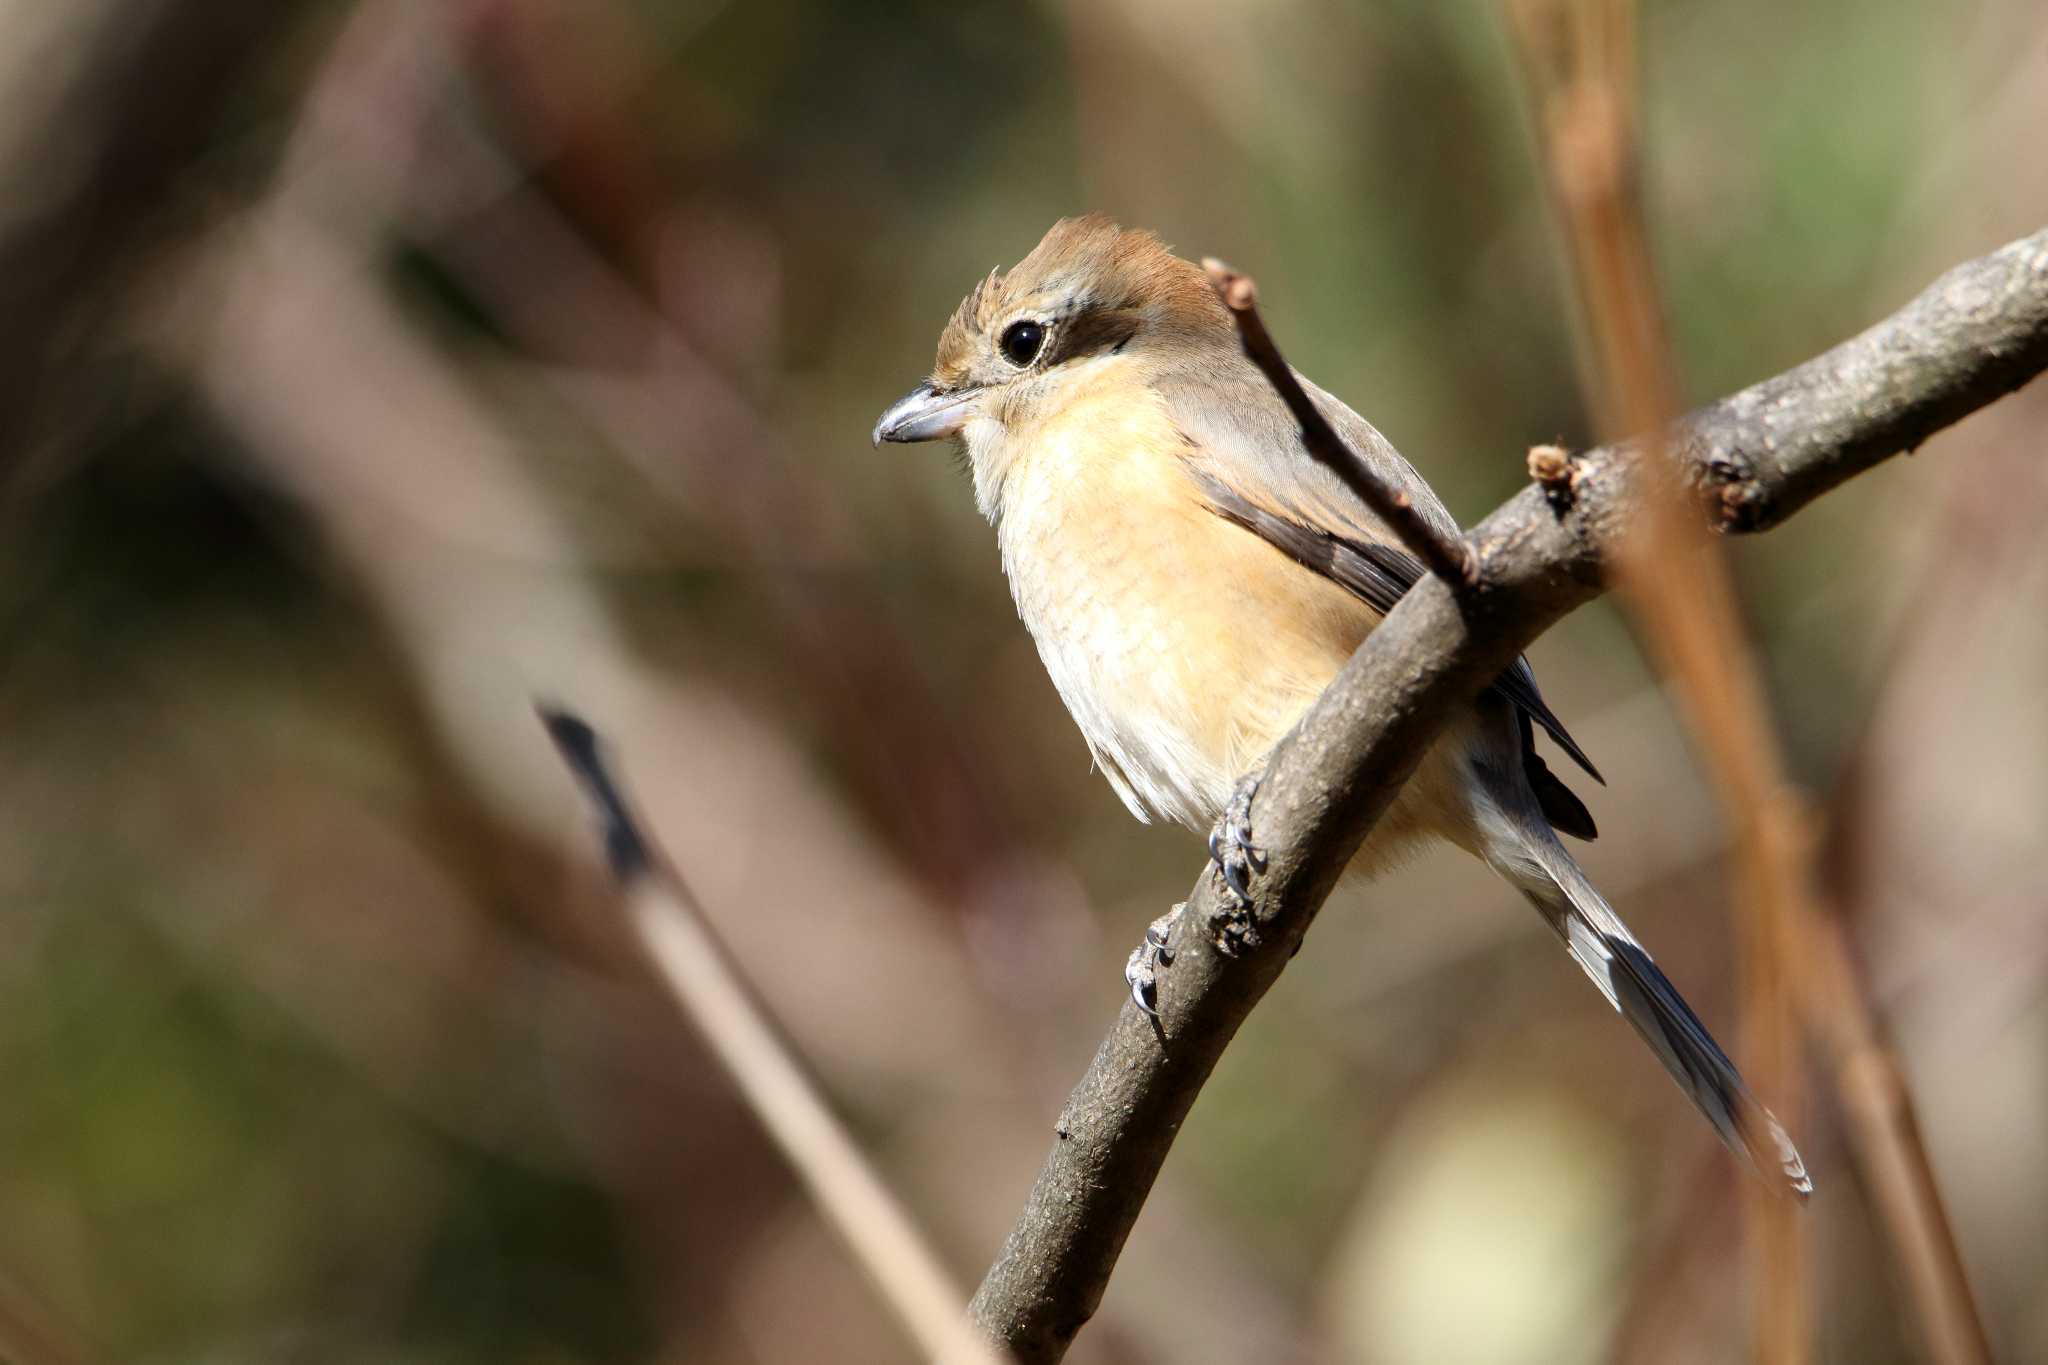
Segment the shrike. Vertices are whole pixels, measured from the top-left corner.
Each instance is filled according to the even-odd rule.
[[[1017,608],[1097,764],[1138,819],[1166,818],[1201,831],[1223,822],[1210,846],[1225,878],[1242,896],[1251,852],[1247,823],[1254,788],[1242,784],[1424,570],[1344,482],[1311,454],[1285,404],[1242,350],[1234,323],[1200,268],[1171,254],[1157,238],[1094,215],[1060,221],[1017,267],[979,282],[942,331],[932,376],[887,410],[873,430],[876,443],[956,439],[965,446],[978,506],[994,527]],[[1734,1152],[1803,1197],[1812,1187],[1798,1152],[1685,1001],[1585,875],[1557,836],[1595,837],[1588,809],[1547,767],[1534,746],[1538,727],[1592,777],[1599,774],[1542,699],[1528,664],[1520,659],[1444,731],[1358,854],[1350,870],[1370,876],[1423,838],[1442,838],[1481,859],[1530,899],[1607,1000],[1632,1024]],[[1453,534],[1458,527],[1424,480],[1368,422],[1304,378],[1307,394],[1372,471]]]

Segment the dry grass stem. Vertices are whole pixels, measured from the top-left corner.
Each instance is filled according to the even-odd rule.
[[[1933,1360],[1939,1365],[1990,1365],[1993,1353],[1934,1174],[1903,1069],[1878,1023],[1868,981],[1852,955],[1843,924],[1833,915],[1818,912],[1803,920],[1802,960],[1806,984],[1799,994],[1806,1027],[1824,1050],[1849,1130],[1900,1263]]]
[[[1787,948],[1811,879],[1796,798],[1791,796],[1727,565],[1675,479],[1663,435],[1678,412],[1678,389],[1638,197],[1636,15],[1630,0],[1522,0],[1511,8],[1532,87],[1551,184],[1575,267],[1591,350],[1589,393],[1604,440],[1644,433],[1634,475],[1639,514],[1614,548],[1617,589],[1681,704],[1735,834],[1746,1068],[1751,1084],[1796,1132],[1796,1043]],[[1810,1359],[1812,1331],[1810,1248],[1796,1208],[1763,1190],[1750,1191],[1755,1298],[1754,1349],[1758,1361],[1791,1365]]]
[[[1815,914],[1809,818],[1789,782],[1768,718],[1760,671],[1745,640],[1730,573],[1678,479],[1663,437],[1677,411],[1677,390],[1637,197],[1634,11],[1628,0],[1520,0],[1511,7],[1546,146],[1553,189],[1576,264],[1591,341],[1591,393],[1607,439],[1643,432],[1636,474],[1642,513],[1616,546],[1617,586],[1681,702],[1737,839],[1746,1055],[1751,1081],[1795,1125],[1796,1001],[1830,1047],[1838,1084],[1937,1359],[1958,1364],[1988,1360],[1988,1349],[1899,1069],[1877,1040],[1870,1002],[1850,970],[1839,928]],[[1812,1356],[1811,1249],[1792,1208],[1755,1192],[1751,1196],[1757,1284],[1756,1357],[1789,1365]]]
[[[543,709],[543,721],[596,813],[629,920],[653,967],[802,1181],[821,1213],[872,1279],[927,1358],[952,1365],[998,1365],[1002,1358],[971,1327],[963,1312],[966,1300],[925,1239],[821,1096],[678,875],[668,868],[643,833],[608,769],[596,735],[584,721],[563,711]]]

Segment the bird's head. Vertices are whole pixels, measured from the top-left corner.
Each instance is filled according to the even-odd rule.
[[[1123,229],[1100,213],[1056,222],[1033,251],[1008,272],[993,271],[967,294],[942,333],[931,376],[884,412],[872,432],[875,444],[961,438],[977,468],[988,452],[1000,449],[1011,435],[1059,408],[1101,363],[1117,357],[1133,362],[1141,383],[1144,366],[1220,343],[1235,346],[1230,321],[1200,268],[1175,256],[1150,232]]]

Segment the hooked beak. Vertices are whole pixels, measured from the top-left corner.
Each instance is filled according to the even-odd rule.
[[[973,392],[942,392],[925,380],[883,412],[873,430],[872,439],[876,447],[885,442],[911,443],[941,439],[958,434],[969,418]]]

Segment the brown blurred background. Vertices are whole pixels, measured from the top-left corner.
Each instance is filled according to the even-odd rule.
[[[625,973],[591,835],[529,709],[536,694],[572,703],[608,733],[655,828],[839,1105],[969,1283],[1019,1207],[1061,1101],[1120,1002],[1122,955],[1201,866],[1196,839],[1133,824],[1097,776],[1022,632],[959,470],[934,450],[869,450],[873,416],[919,375],[958,295],[1063,214],[1095,207],[1255,270],[1290,358],[1376,421],[1470,522],[1518,485],[1531,441],[1584,441],[1563,278],[1503,21],[1490,3],[729,4],[680,0],[45,0],[0,9],[0,1349],[8,1361],[754,1362],[898,1360],[908,1347],[667,1005]],[[1203,1096],[1075,1361],[1716,1362],[1743,1357],[1744,1264],[1735,1167],[1515,896],[1450,853],[1338,902]],[[1987,1318],[2008,1359],[2048,1359],[2048,554],[2047,392],[2038,385],[1825,502],[1783,533],[1734,547],[1786,742],[1828,819],[1825,866],[1900,1042]],[[1691,396],[1701,400],[1788,366],[1890,310],[1944,266],[2048,222],[2048,13],[2035,2],[1650,5],[1649,205]],[[1589,867],[1712,1022],[1734,1034],[1722,826],[1628,633],[1604,604],[1554,630],[1533,655],[1552,699],[1609,774]],[[1912,1362],[1922,1348],[1824,1085],[1806,1108],[1822,1359]]]

